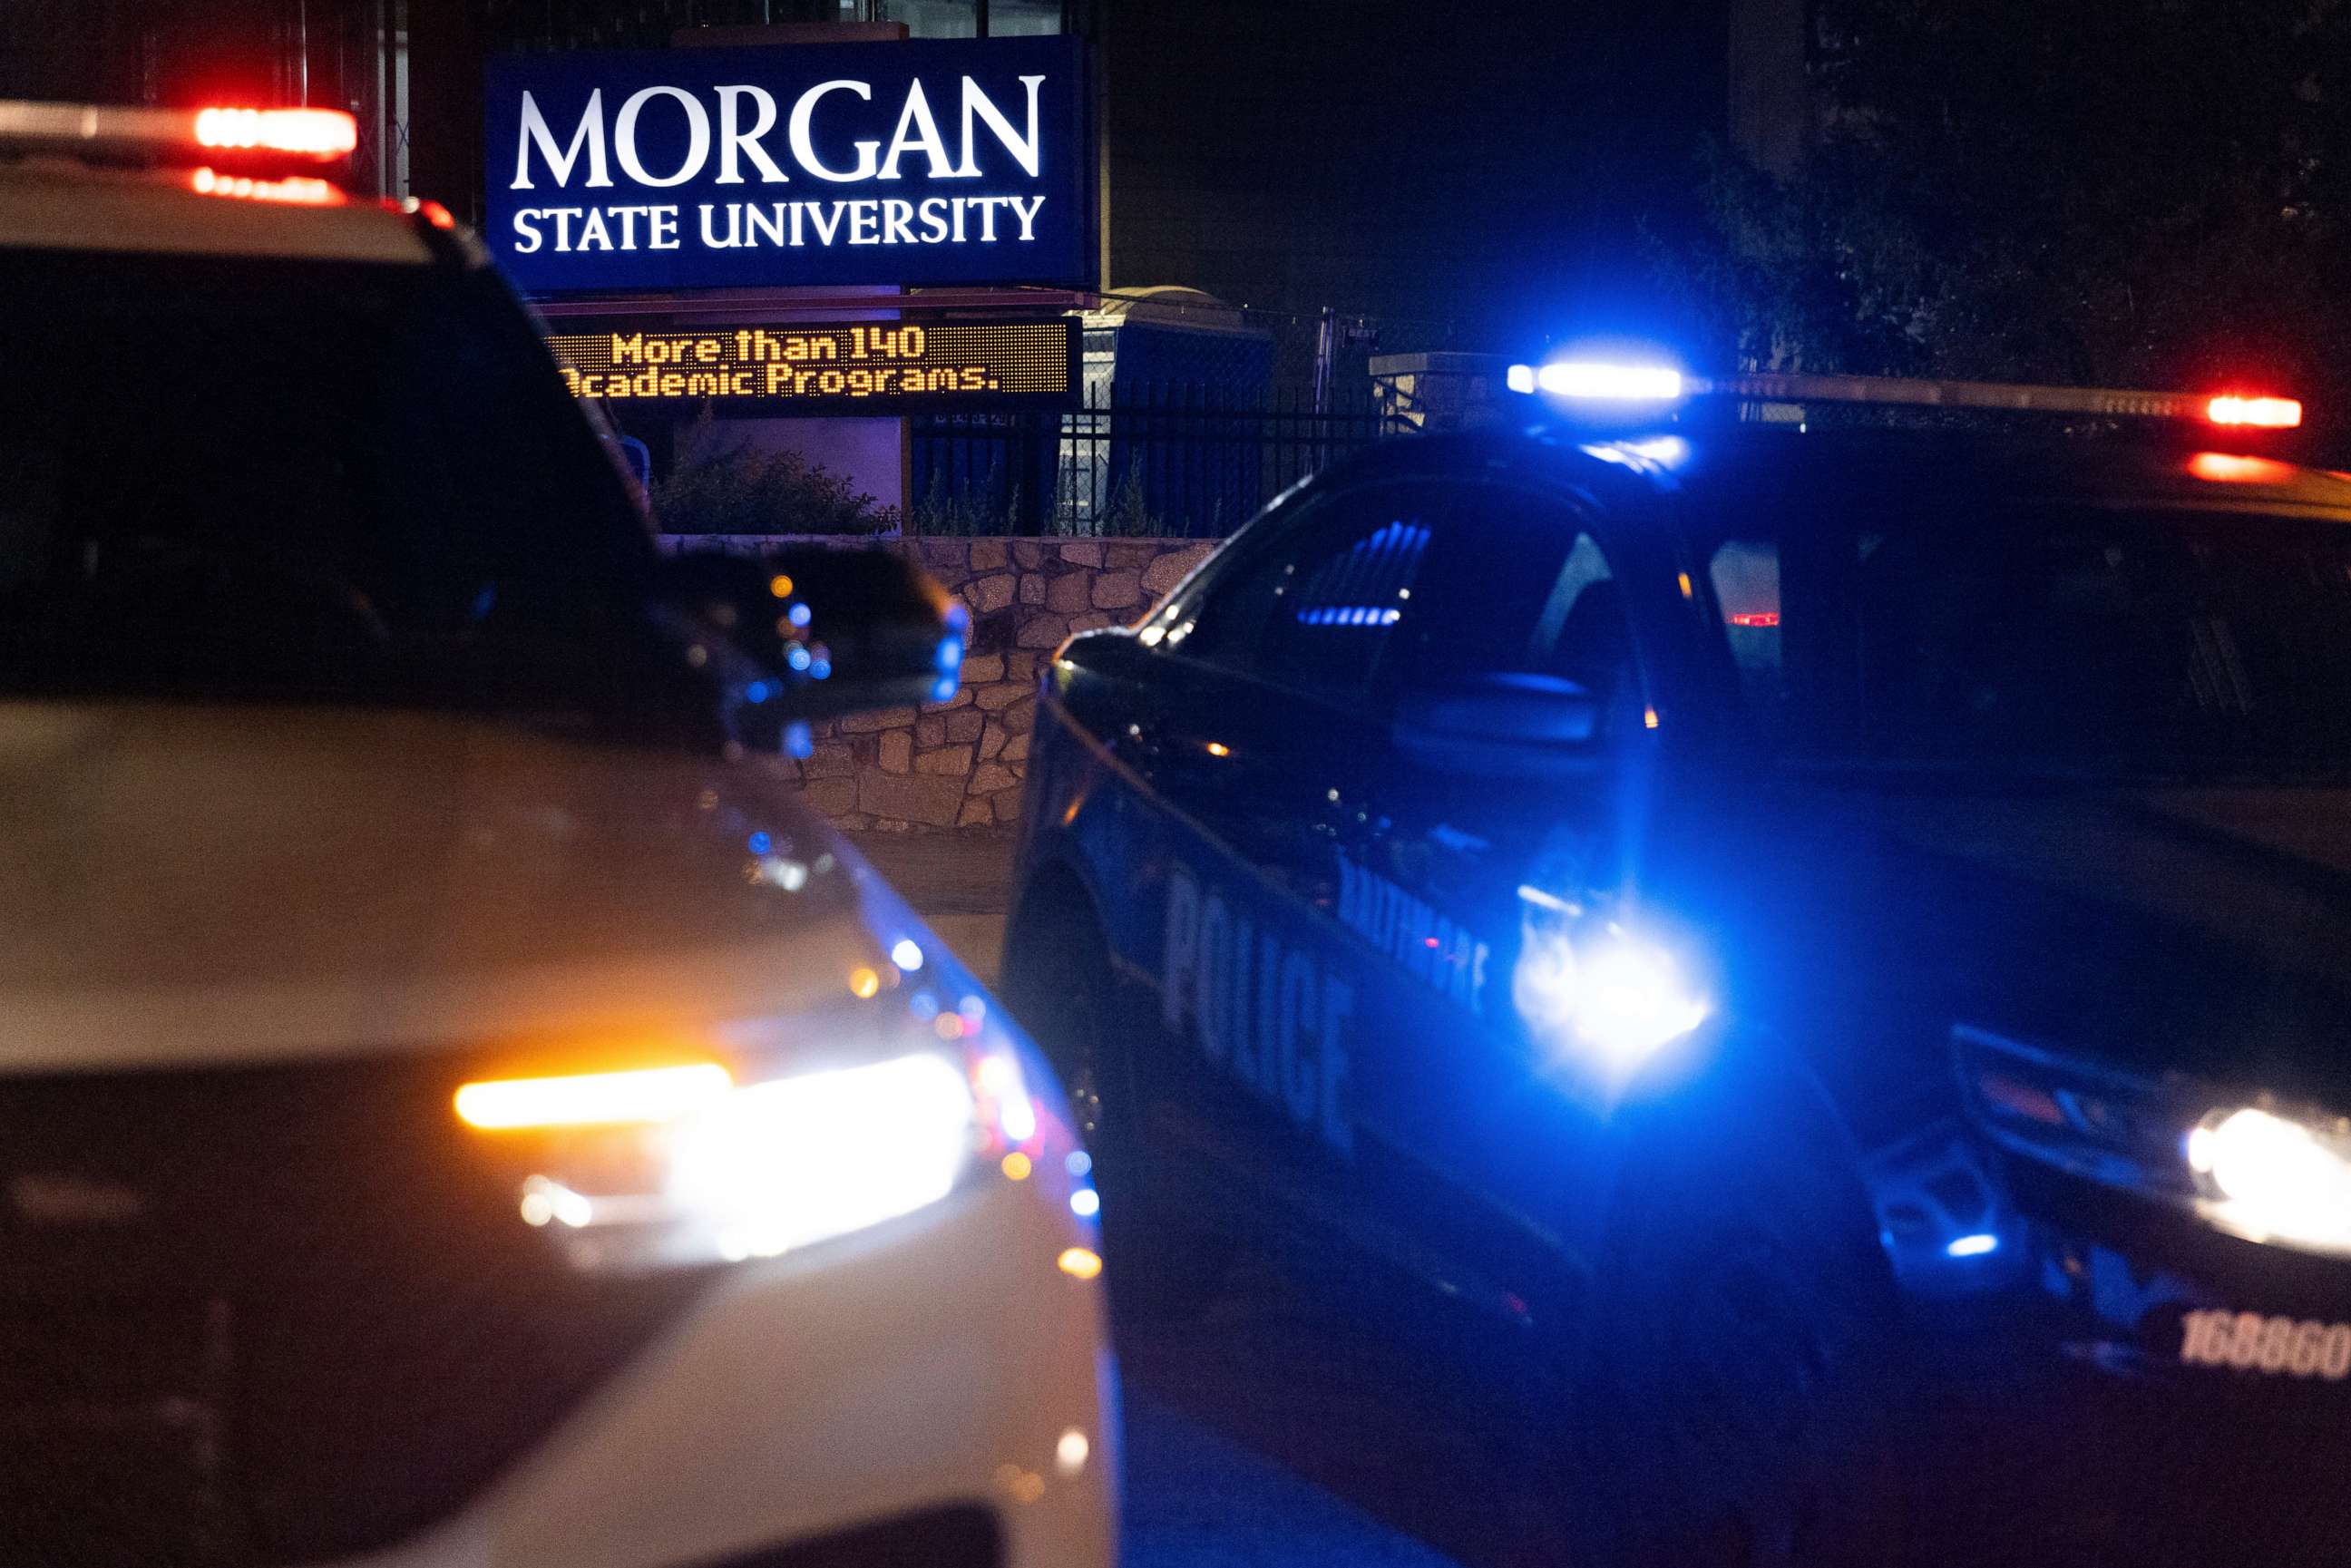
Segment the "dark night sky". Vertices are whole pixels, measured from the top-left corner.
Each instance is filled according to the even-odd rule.
[[[1725,0],[1501,0],[1487,6],[1208,0],[1192,5],[1114,4],[1109,28],[1114,284],[1188,283],[1247,302],[1308,309],[1325,303],[1382,316],[1456,318],[1471,341],[1634,315],[1641,277],[1634,220],[1646,211],[1669,226],[1690,198],[1695,139],[1722,128],[1726,91]]]

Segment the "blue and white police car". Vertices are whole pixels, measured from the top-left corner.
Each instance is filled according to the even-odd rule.
[[[2257,1435],[2288,1454],[2341,1457],[2351,1397],[2351,476],[2283,460],[2292,400],[1761,375],[1706,383],[1665,366],[1565,361],[1512,371],[1524,412],[1510,427],[1391,444],[1283,496],[1137,624],[1071,638],[1045,676],[1006,985],[1096,1122],[1114,1281],[1199,1264],[1202,1230],[1278,1237],[1290,1258],[1415,1279],[1523,1345],[1508,1365],[1554,1448],[1595,1561],[1883,1562],[1916,1491],[1904,1467],[1957,1462],[1910,1445],[1953,1386],[2025,1413],[1995,1430],[2097,1449],[2064,1399],[2192,1413],[2229,1452],[2179,1491],[2273,1499],[2279,1472],[2224,1484]],[[1901,406],[1982,408],[1994,428],[1904,423]]]

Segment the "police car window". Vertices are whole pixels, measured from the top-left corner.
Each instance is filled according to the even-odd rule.
[[[1434,538],[1426,487],[1381,486],[1312,502],[1302,513],[1275,519],[1261,546],[1209,583],[1198,605],[1186,604],[1166,640],[1187,656],[1227,666],[1291,689],[1343,703],[1359,701],[1418,580]]]
[[[2233,779],[2351,776],[2351,528],[2295,517],[2056,506],[1984,510],[1960,528],[1939,517],[1892,517],[1864,524],[1792,523],[1780,538],[1725,541],[1708,556],[1708,571],[1733,655],[1757,718],[1797,756],[2136,778]]]
[[[0,286],[43,304],[0,345],[0,689],[492,702],[507,689],[530,706],[576,692],[580,656],[601,646],[650,544],[528,328],[489,280],[427,268],[32,253],[0,256]]]
[[[1441,525],[1444,538],[1408,601],[1381,685],[1395,689],[1452,684],[1485,674],[1545,674],[1575,681],[1602,701],[1604,726],[1629,711],[1637,721],[1642,689],[1620,584],[1600,543],[1567,506],[1550,497],[1499,486],[1464,486],[1448,494]]]
[[[1428,551],[1432,529],[1418,509],[1397,508],[1399,516],[1358,517],[1325,535],[1325,548],[1283,563],[1271,591],[1274,601],[1259,652],[1261,669],[1287,685],[1345,701],[1361,695],[1410,598]]]
[[[1780,562],[1777,543],[1764,540],[1729,540],[1719,547],[1708,562],[1708,572],[1734,663],[1750,706],[1767,727],[1777,729],[1786,693],[1782,673]]]
[[[1184,611],[1184,652],[1334,702],[1380,708],[1413,684],[1453,682],[1481,673],[1550,673],[1579,680],[1604,697],[1615,693],[1640,704],[1618,587],[1600,545],[1564,504],[1553,497],[1501,486],[1454,483],[1378,486],[1325,499],[1208,591],[1205,604]]]
[[[1616,733],[1635,723],[1645,705],[1621,587],[1592,536],[1579,533],[1558,576],[1536,636],[1533,663],[1537,671],[1572,680],[1593,695],[1601,706],[1603,733]]]

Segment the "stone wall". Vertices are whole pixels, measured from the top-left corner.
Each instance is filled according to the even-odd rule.
[[[905,831],[985,828],[1017,821],[1041,667],[1071,632],[1137,619],[1214,548],[1216,540],[946,538],[889,541],[888,547],[911,556],[969,608],[973,625],[960,687],[952,702],[853,715],[816,727],[812,753],[797,768],[811,804],[840,826]],[[734,537],[673,540],[672,548],[724,548],[750,554],[781,540]]]

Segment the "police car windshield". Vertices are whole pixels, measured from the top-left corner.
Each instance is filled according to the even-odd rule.
[[[423,267],[0,251],[0,297],[13,301],[9,332],[0,336],[0,691],[205,697],[312,697],[491,706],[505,699],[561,700],[623,601],[631,568],[651,551],[621,484],[551,374],[523,316],[486,276]]]
[[[2351,526],[2314,517],[2072,505],[1834,524],[1813,519],[1719,544],[1709,553],[1709,576],[1739,671],[1756,715],[1795,758],[1830,762],[2060,774],[2098,779],[2337,779],[2351,774]]]

